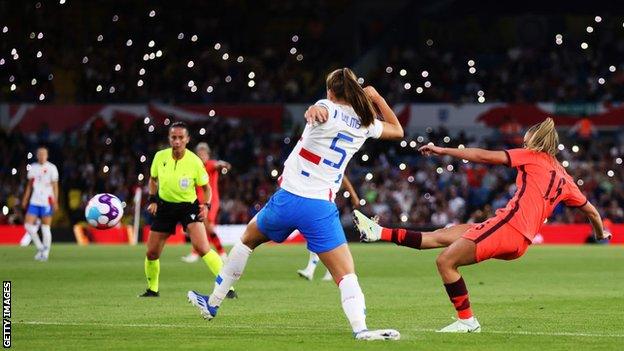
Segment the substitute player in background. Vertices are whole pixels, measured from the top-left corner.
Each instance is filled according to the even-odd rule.
[[[210,209],[207,216],[204,221],[209,241],[221,257],[225,258],[226,254],[220,240],[215,231],[215,227],[217,223],[220,201],[218,183],[219,179],[219,175],[223,169],[230,170],[231,166],[228,162],[220,160],[214,160],[210,159],[210,149],[207,143],[201,142],[195,148],[197,155],[202,161],[209,176],[209,183],[211,191]],[[189,263],[196,262],[200,257],[194,249],[187,255],[182,257],[182,261]],[[204,201],[202,192],[198,188],[198,197],[200,202]]]
[[[53,211],[58,210],[58,196],[59,192],[58,187],[59,174],[56,166],[48,161],[48,150],[45,146],[37,149],[37,162],[30,165],[27,175],[27,184],[21,205],[26,209],[25,223],[24,225],[26,230],[30,235],[37,249],[35,260],[42,261],[47,261],[49,256],[52,241],[51,224]],[[37,234],[38,228],[36,222],[38,218],[41,220],[42,241]]]
[[[138,297],[159,297],[159,282],[160,264],[159,259],[168,236],[175,233],[177,224],[181,223],[191,239],[191,243],[211,272],[216,276],[223,265],[221,257],[209,246],[203,221],[210,207],[210,199],[211,193],[208,184],[208,176],[201,159],[186,147],[190,139],[188,128],[183,122],[177,122],[170,125],[168,137],[171,147],[157,152],[153,159],[150,171],[149,187],[148,210],[154,217],[147,242],[147,249],[144,268],[148,286],[146,291]],[[196,186],[200,186],[207,201],[201,204],[197,201]]]
[[[315,271],[320,260],[319,256],[315,253],[309,250],[309,259],[306,268],[297,271],[298,275],[303,278],[311,281],[313,279]],[[357,209],[360,205],[360,200],[352,184],[346,175],[343,178],[341,188],[344,188],[349,195],[350,201],[353,209]],[[328,269],[322,279],[324,281],[331,281],[332,279],[331,273]]]
[[[611,234],[604,231],[601,216],[592,204],[588,202],[573,180],[556,158],[559,139],[552,119],[548,118],[541,123],[532,126],[524,136],[524,148],[501,151],[491,151],[474,148],[459,149],[438,147],[431,144],[422,147],[418,150],[427,155],[445,155],[474,162],[509,166],[517,169],[518,173],[516,180],[517,189],[515,194],[504,209],[498,210],[495,216],[479,224],[462,224],[432,232],[417,232],[400,229],[383,228],[358,211],[354,212],[356,225],[362,236],[362,240],[368,242],[381,240],[394,242],[399,245],[420,249],[428,249],[446,247],[438,257],[436,263],[449,297],[458,314],[458,320],[439,331],[444,332],[480,332],[481,327],[471,310],[467,289],[458,267],[478,263],[491,258],[511,260],[521,257],[525,252],[543,223],[551,215],[554,208],[561,202],[568,206],[580,209],[589,219],[593,227],[596,238],[600,240],[610,238]]]
[[[282,242],[296,229],[306,237],[308,249],[318,254],[321,260],[330,271],[341,292],[342,306],[357,340],[397,340],[401,335],[395,330],[367,330],[365,300],[354,269],[354,264],[339,217],[338,209],[333,201],[339,189],[347,164],[368,138],[398,139],[403,137],[403,130],[396,116],[382,97],[370,86],[364,90],[358,83],[355,75],[348,67],[329,73],[326,81],[327,99],[319,101],[307,110],[305,116],[308,122],[299,141],[285,162],[284,169],[279,181],[281,187],[248,225],[241,239],[229,252],[227,261],[216,280],[215,288],[209,297],[192,291],[187,292],[189,301],[199,309],[204,318],[211,319],[215,317],[218,309],[229,290],[240,277],[253,250],[267,241]],[[374,103],[381,112],[386,122],[375,119]]]

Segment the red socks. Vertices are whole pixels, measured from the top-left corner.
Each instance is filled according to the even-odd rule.
[[[422,232],[411,231],[404,229],[382,228],[381,239],[383,241],[389,241],[393,242],[398,245],[405,246],[417,249],[421,249],[420,248],[422,241]]]
[[[464,281],[461,276],[456,282],[448,284],[444,284],[446,291],[458,314],[458,318],[463,319],[468,319],[473,316],[469,301],[468,292]]]

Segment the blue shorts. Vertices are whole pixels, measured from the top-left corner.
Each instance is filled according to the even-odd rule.
[[[283,190],[279,189],[257,215],[257,225],[260,231],[270,239],[275,242],[281,243],[296,229],[300,231],[307,241],[307,246],[310,251],[317,253],[322,253],[332,250],[346,242],[345,234],[339,219],[339,213],[335,204],[327,200],[313,199],[302,197]]]
[[[33,215],[40,218],[52,216],[53,211],[51,206],[44,206],[32,205],[33,204],[29,205],[27,210],[27,214]]]

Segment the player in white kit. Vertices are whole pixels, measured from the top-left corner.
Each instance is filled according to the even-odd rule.
[[[334,201],[340,187],[347,163],[368,138],[397,139],[403,137],[403,130],[393,111],[373,87],[363,88],[358,84],[355,74],[348,68],[334,70],[326,79],[327,99],[321,100],[307,110],[305,116],[308,123],[305,128],[302,137],[286,161],[282,175],[279,179],[280,187],[260,212],[249,223],[241,239],[230,251],[227,260],[216,279],[215,288],[209,297],[190,290],[187,295],[190,302],[199,309],[204,318],[211,319],[216,316],[218,309],[230,288],[240,277],[251,253],[258,246],[270,240],[281,243],[295,230],[299,230],[306,239],[309,250],[316,253],[331,273],[340,290],[343,310],[350,324],[355,338],[359,340],[396,340],[401,336],[397,330],[367,330],[365,300],[354,269],[354,263],[339,218],[339,213]],[[375,106],[380,111],[385,121],[376,120]]]
[[[50,227],[53,213],[58,207],[58,182],[59,174],[56,166],[48,161],[48,149],[40,146],[37,150],[37,158],[38,162],[31,164],[27,174],[27,181],[28,181],[21,205],[27,210],[25,218],[25,229],[30,235],[37,249],[35,260],[42,261],[47,261],[49,255],[52,238],[51,229]],[[41,221],[42,241],[37,234],[38,229],[36,223],[38,217]]]

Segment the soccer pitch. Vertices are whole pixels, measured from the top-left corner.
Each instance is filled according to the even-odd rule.
[[[302,245],[260,247],[252,256],[237,289],[240,299],[224,301],[217,318],[210,322],[203,320],[196,309],[186,302],[186,290],[194,289],[206,293],[211,290],[212,280],[204,263],[186,264],[179,260],[189,246],[168,246],[161,257],[160,298],[140,299],[135,296],[144,291],[144,247],[55,245],[48,263],[33,262],[33,248],[0,247],[0,277],[12,281],[12,349],[19,350],[285,350],[367,349],[420,350],[555,350],[621,350],[624,343],[624,246],[569,246],[531,247],[522,259],[510,262],[494,260],[462,269],[470,294],[473,309],[483,328],[482,334],[459,335],[437,334],[433,330],[449,324],[455,313],[437,274],[434,261],[437,251],[417,251],[386,244],[351,244],[361,285],[366,297],[369,328],[397,328],[402,334],[402,340],[395,342],[355,342],[341,309],[339,292],[334,283],[320,281],[325,267],[318,266],[314,282],[303,281],[294,271],[307,263],[307,252]]]

